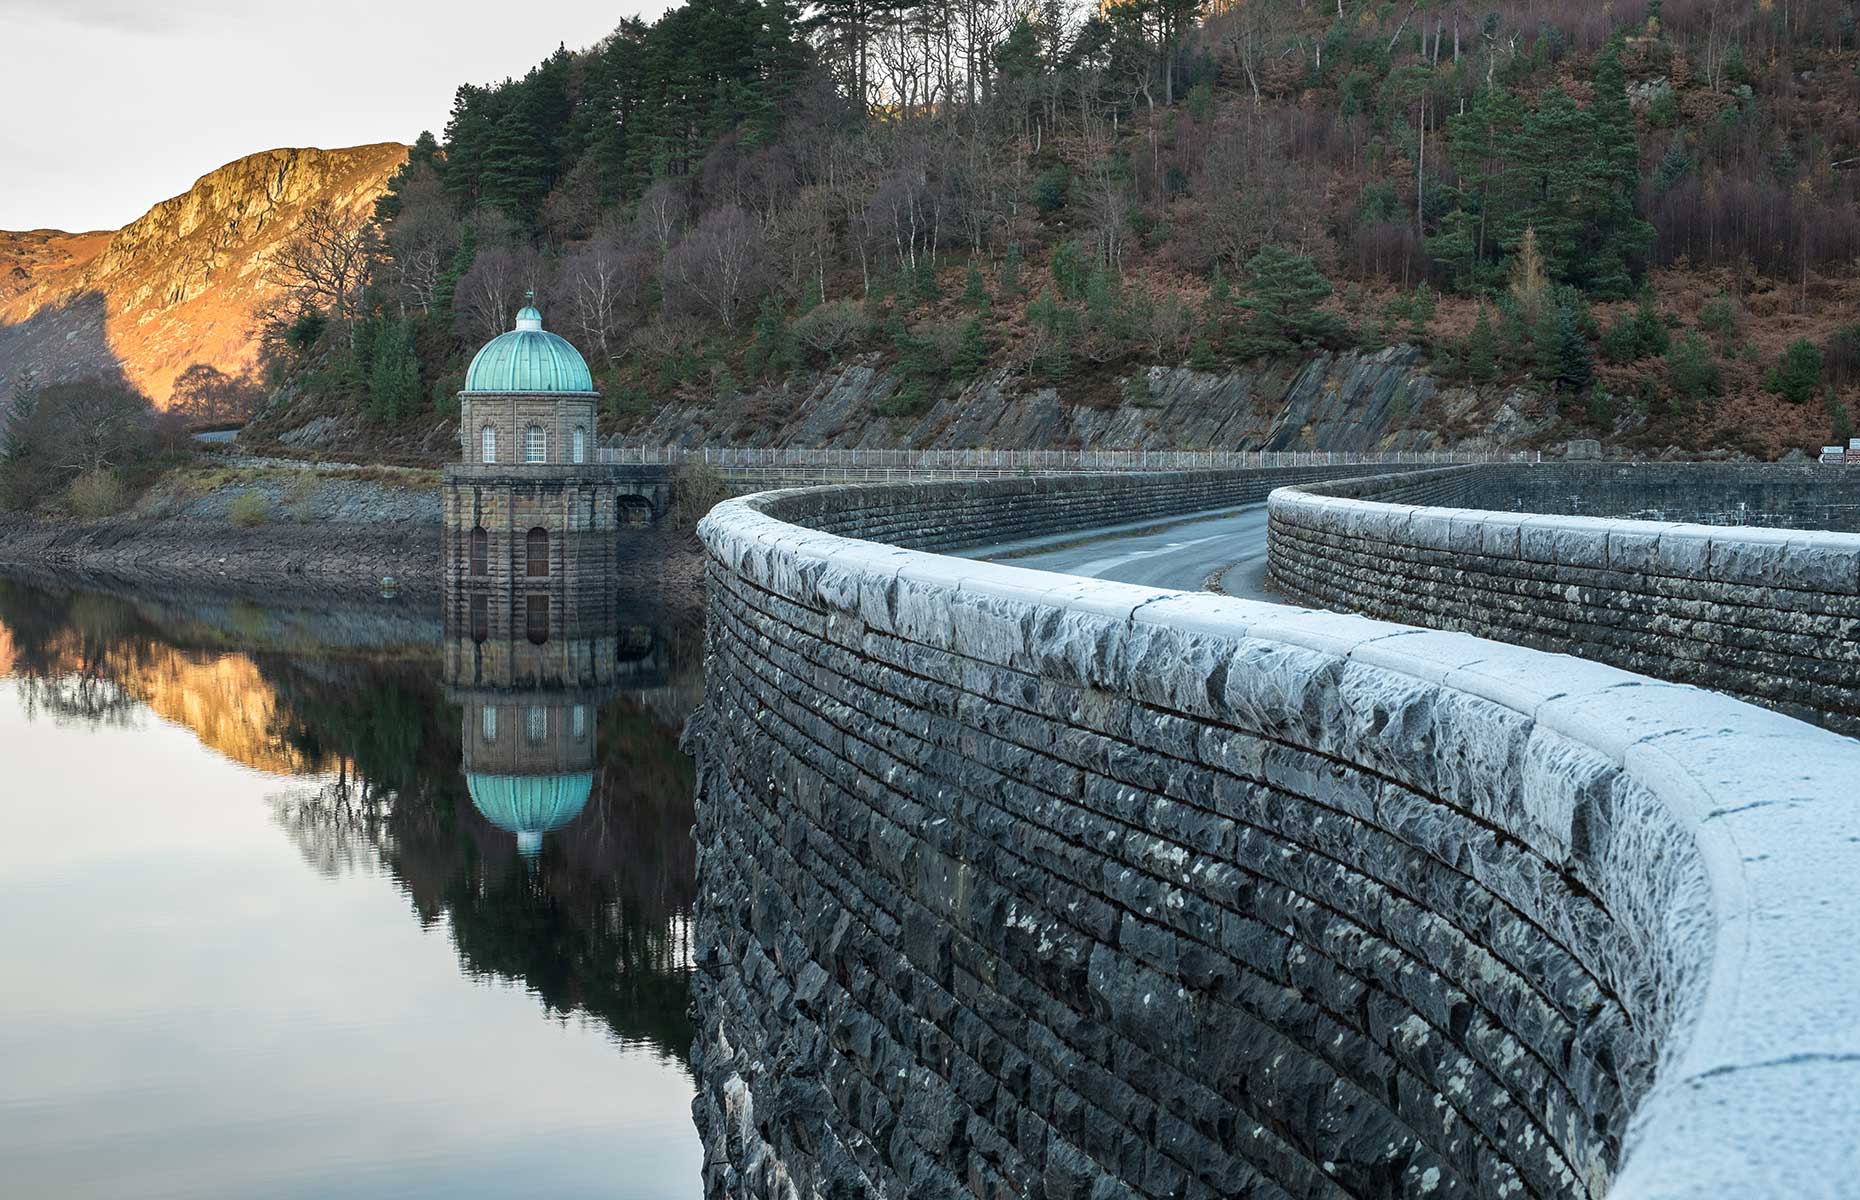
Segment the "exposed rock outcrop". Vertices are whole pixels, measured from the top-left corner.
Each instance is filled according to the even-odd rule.
[[[324,200],[351,211],[370,207],[407,154],[398,142],[340,149],[275,149],[239,159],[204,176],[185,194],[161,202],[122,230],[73,234],[56,231],[0,232],[0,388],[27,369],[47,383],[117,369],[161,405],[166,403],[176,377],[193,363],[206,363],[234,375],[254,365],[257,344],[251,334],[254,315],[279,293],[266,270],[271,257],[290,235],[306,207]]]
[[[887,418],[883,410],[897,389],[899,378],[878,364],[855,364],[747,392],[717,405],[668,405],[624,437],[629,443],[773,445],[823,447],[1210,449],[1418,450],[1462,445],[1499,447],[1532,437],[1551,424],[1532,411],[1538,403],[1528,392],[1500,397],[1469,388],[1440,388],[1412,347],[1400,346],[1373,353],[1320,354],[1298,362],[1267,363],[1219,373],[1161,366],[1107,369],[1093,400],[1030,383],[1012,369],[992,372],[917,414]]]

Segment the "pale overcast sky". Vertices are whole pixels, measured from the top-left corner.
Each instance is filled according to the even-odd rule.
[[[423,128],[441,132],[456,85],[519,76],[561,43],[575,50],[600,40],[628,15],[654,16],[667,6],[662,0],[0,0],[0,229],[57,228],[74,231],[121,227],[161,200],[184,192],[200,175],[246,154],[281,146],[334,147],[415,138]]]

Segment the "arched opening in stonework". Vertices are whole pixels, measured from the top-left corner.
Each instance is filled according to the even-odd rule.
[[[542,425],[533,423],[525,430],[524,461],[529,464],[538,464],[547,462],[547,433]]]
[[[494,426],[487,424],[481,428],[481,462],[485,464],[493,464],[497,462],[497,432]]]
[[[549,596],[545,593],[536,593],[526,596],[525,626],[527,639],[533,644],[538,645],[546,644],[549,638],[550,617],[549,612]]]
[[[624,493],[617,496],[616,504],[617,512],[617,524],[623,528],[642,528],[650,526],[654,519],[654,511],[651,501],[642,496]]]
[[[472,640],[481,643],[489,639],[489,597],[483,593],[471,596],[470,607],[470,629]]]
[[[657,636],[650,625],[625,625],[617,630],[615,660],[619,663],[633,663],[645,660],[652,654],[657,644]]]
[[[587,437],[585,428],[577,426],[572,432],[572,462],[577,465],[586,463]]]
[[[549,554],[549,535],[546,529],[538,526],[529,530],[526,536],[526,576],[533,578],[547,577],[550,573]]]
[[[548,728],[548,713],[546,707],[539,705],[530,705],[526,714],[526,737],[531,744],[540,744],[546,740]]]
[[[488,531],[480,525],[471,530],[469,548],[469,570],[473,576],[483,576],[488,574]]]

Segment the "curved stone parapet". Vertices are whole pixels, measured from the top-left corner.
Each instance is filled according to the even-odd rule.
[[[699,530],[709,550],[708,694],[689,736],[700,763],[696,1118],[707,1148],[707,1193],[733,1197],[1685,1197],[1850,1195],[1860,1172],[1860,974],[1850,948],[1860,897],[1860,744],[1734,699],[1468,635],[963,561],[864,540],[913,528],[951,540],[948,484],[774,492],[717,506]]]
[[[1472,466],[1286,488],[1270,500],[1269,571],[1275,585],[1296,602],[1476,634],[1591,658],[1649,675],[1724,691],[1844,732],[1860,731],[1860,532],[1622,519],[1609,512],[1664,512],[1706,519],[1778,523],[1815,520],[1852,525],[1860,503],[1860,471],[1826,468],[1722,467],[1708,465],[1550,466]]]

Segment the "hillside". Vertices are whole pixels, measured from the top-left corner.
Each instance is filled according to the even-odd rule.
[[[549,323],[586,355],[609,402],[602,428],[635,439],[938,445],[977,437],[1139,440],[1142,444],[1357,444],[1367,425],[1249,411],[1217,381],[1284,378],[1327,356],[1400,352],[1417,388],[1453,402],[1390,413],[1377,438],[1389,445],[1470,438],[1529,447],[1596,438],[1623,453],[1779,456],[1850,435],[1860,395],[1860,36],[1852,4],[1829,0],[1753,5],[1657,0],[1595,5],[1274,0],[1203,6],[1167,0],[1018,13],[977,6],[931,41],[948,10],[907,0],[867,23],[854,9],[768,0],[689,0],[650,25],[632,20],[586,51],[559,51],[518,79],[459,88],[443,135],[422,135],[376,213],[381,246],[365,301],[273,357],[283,387],[253,435],[360,456],[377,443],[411,459],[446,452],[463,365],[533,289]],[[1139,395],[1138,379],[1183,369],[1228,417],[1210,424],[1188,404]],[[831,423],[815,419],[814,394],[833,397]],[[873,387],[833,383],[869,368]]]
[[[0,391],[29,371],[42,384],[117,371],[164,407],[177,376],[194,363],[206,363],[232,376],[246,373],[256,365],[258,349],[252,330],[255,314],[282,294],[268,277],[267,262],[309,206],[323,200],[349,211],[367,211],[406,158],[406,146],[387,143],[341,149],[278,149],[247,156],[203,176],[185,194],[163,201],[122,230],[73,233],[56,231],[0,232]]]

